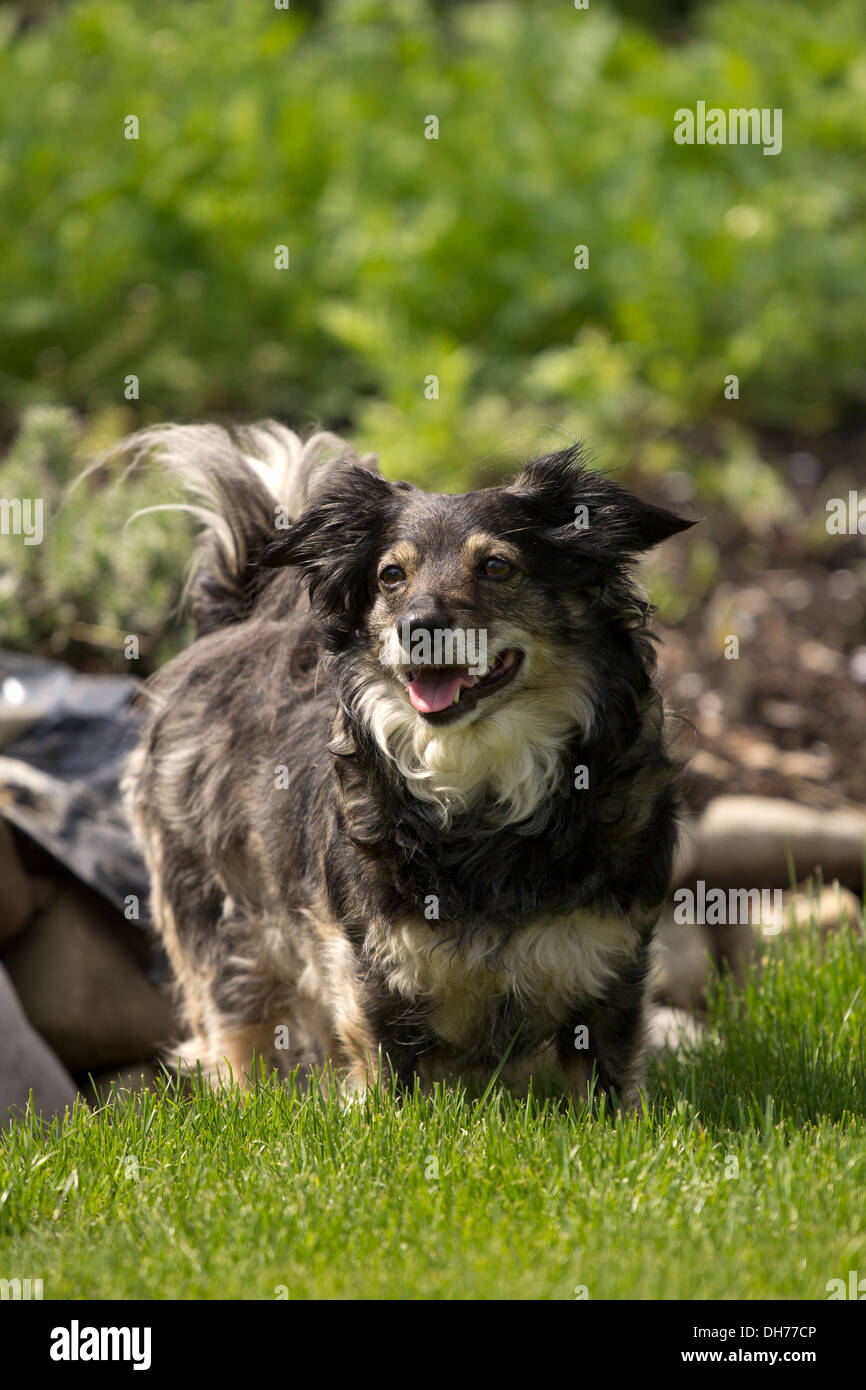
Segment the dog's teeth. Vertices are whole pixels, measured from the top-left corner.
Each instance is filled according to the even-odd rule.
[[[456,693],[452,702],[452,705],[458,703],[460,698],[461,694],[462,687],[459,687]]]

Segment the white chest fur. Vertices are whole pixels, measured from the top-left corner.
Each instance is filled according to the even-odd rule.
[[[497,933],[481,934],[461,946],[422,919],[405,919],[390,926],[378,925],[368,929],[367,954],[384,973],[391,990],[407,999],[422,1000],[430,1007],[430,1021],[439,1036],[456,1045],[466,1044],[484,1030],[499,1000],[511,996],[552,1029],[567,1019],[576,1001],[599,995],[619,966],[635,953],[641,936],[628,919],[577,911],[569,916],[544,918],[518,929],[501,949]]]

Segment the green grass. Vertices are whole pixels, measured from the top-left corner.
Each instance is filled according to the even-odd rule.
[[[370,1298],[573,1299],[582,1285],[591,1299],[826,1298],[827,1280],[866,1268],[863,1015],[864,939],[847,930],[823,943],[808,934],[772,948],[762,979],[739,994],[723,983],[712,1003],[708,1038],[697,1051],[655,1065],[642,1119],[563,1110],[551,1096],[519,1100],[495,1086],[483,1099],[452,1088],[402,1103],[379,1093],[344,1111],[333,1101],[263,1084],[244,1104],[235,1093],[202,1092],[183,1098],[170,1083],[160,1095],[122,1098],[43,1133],[31,1121],[13,1126],[0,1158],[0,1221],[3,1276],[43,1278],[45,1298],[275,1298],[281,1285],[291,1298]]]

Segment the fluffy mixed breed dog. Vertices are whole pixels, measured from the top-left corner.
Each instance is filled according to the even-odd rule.
[[[230,434],[215,427],[168,427],[138,437],[136,452],[157,455],[208,505],[193,605],[198,639],[145,686],[147,723],[128,770],[127,798],[151,876],[153,916],[172,962],[190,1035],[181,1055],[210,1074],[250,1075],[255,1057],[287,1066],[334,1062],[348,1094],[365,1087],[384,1066],[405,1086],[455,1074],[489,1076],[507,1053],[517,1073],[552,1067],[575,1096],[592,1085],[633,1106],[640,1077],[645,989],[653,928],[668,885],[676,836],[675,766],[668,756],[647,611],[628,573],[637,555],[692,523],[639,500],[582,464],[574,448],[528,464],[513,484],[453,496],[386,480],[337,437],[320,433],[306,442],[276,424]]]

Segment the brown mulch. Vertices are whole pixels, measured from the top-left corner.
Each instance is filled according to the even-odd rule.
[[[679,755],[690,759],[683,784],[688,807],[697,812],[719,793],[783,797],[821,808],[866,804],[866,633],[858,647],[856,627],[863,621],[863,607],[850,571],[810,564],[804,568],[767,570],[759,582],[722,583],[700,609],[675,628],[656,627],[660,637],[659,663],[668,704],[684,718],[675,747]],[[740,637],[739,659],[724,658],[725,637],[732,633]]]
[[[690,761],[683,785],[689,809],[699,811],[717,794],[748,794],[787,798],[816,808],[866,807],[866,534],[829,536],[826,523],[828,497],[846,497],[850,488],[866,500],[866,430],[862,422],[809,439],[781,431],[760,436],[760,453],[775,466],[790,503],[783,518],[751,500],[736,512],[730,507],[706,508],[661,490],[656,500],[703,520],[695,529],[658,548],[654,560],[682,600],[686,615],[674,625],[657,622],[659,665],[668,705],[683,718],[675,749]],[[716,576],[703,598],[694,598],[689,556],[694,542],[704,542],[717,554]],[[739,636],[739,659],[725,659],[725,639],[730,633]]]

